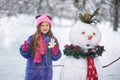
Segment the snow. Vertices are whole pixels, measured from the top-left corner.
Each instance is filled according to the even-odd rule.
[[[34,33],[36,29],[35,26],[35,19],[33,16],[25,15],[19,15],[16,17],[5,17],[0,19],[0,57],[0,80],[24,80],[26,63],[26,59],[25,59],[20,55],[19,50],[20,45],[21,45],[28,36]],[[98,26],[102,34],[102,39],[100,43],[100,45],[106,46],[105,47],[106,50],[101,58],[100,56],[99,58],[103,66],[111,62],[120,56],[120,51],[119,46],[120,48],[120,41],[119,43],[120,37],[120,32],[114,32],[112,29],[112,27],[109,22],[101,22]],[[54,34],[57,38],[59,42],[60,46],[60,49],[63,50],[65,44],[69,44],[69,32],[71,28],[72,27],[62,27],[62,24],[64,25],[71,24],[72,20],[71,22],[67,23],[61,23],[61,28],[60,26],[58,27],[54,25],[52,28],[52,30]],[[102,80],[120,80],[119,71],[120,73],[120,67],[119,69],[120,64],[120,60],[116,62],[108,67],[104,68],[104,79]],[[60,78],[61,67],[60,66],[58,67],[53,67],[54,71],[54,73],[53,80],[59,80]],[[64,56],[63,54],[63,57],[58,61],[54,62],[54,65],[60,65],[61,63],[61,61]],[[54,19],[55,24],[60,23],[55,21]]]

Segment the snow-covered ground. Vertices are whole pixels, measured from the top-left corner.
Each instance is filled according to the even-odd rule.
[[[9,17],[1,18],[0,21],[0,80],[24,80],[26,63],[26,59],[23,58],[19,53],[19,48],[20,46],[28,36],[34,33],[36,28],[35,27],[35,18],[32,16],[24,15],[20,15],[17,17]],[[112,28],[108,22],[103,22],[98,25],[98,26],[102,34],[102,39],[100,43],[100,45],[106,46],[105,47],[106,51],[104,52],[103,56],[99,58],[101,60],[102,66],[103,66],[111,62],[120,56],[120,51],[119,46],[120,48],[120,41],[119,43],[120,37],[120,31],[116,32],[113,31]],[[65,21],[67,22],[63,21],[59,27],[54,25],[52,28],[52,30],[54,34],[58,39],[60,46],[61,50],[63,50],[65,44],[69,44],[69,37],[68,39],[69,32],[71,28],[67,26],[65,27],[62,27],[62,23],[65,26],[66,24],[68,25],[72,25],[70,24],[74,21]],[[119,71],[120,73],[120,67],[119,69],[120,64],[120,60],[115,63],[111,65],[108,67],[104,68],[104,79],[102,80],[120,80]],[[53,80],[59,80],[60,76],[61,67],[54,67],[54,73]],[[62,63],[60,62],[62,58],[58,61],[53,63],[55,64],[53,65],[58,65]],[[59,20],[52,19],[54,20],[52,21],[56,23],[60,23]],[[63,56],[64,58],[64,55]]]

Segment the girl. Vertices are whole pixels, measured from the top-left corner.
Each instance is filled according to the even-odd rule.
[[[52,25],[51,17],[50,17],[46,15],[41,15],[43,16],[38,16],[36,17],[37,19],[36,27],[37,29],[35,33],[36,34],[31,35],[27,40],[26,39],[24,43],[20,48],[20,53],[23,57],[27,59],[26,73],[25,80],[52,80],[53,71],[52,66],[52,60],[55,61],[59,59],[60,59],[61,55],[61,51],[60,51],[58,42],[57,40],[52,33],[51,29]]]

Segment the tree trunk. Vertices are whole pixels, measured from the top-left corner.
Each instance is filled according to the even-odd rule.
[[[44,0],[39,0],[38,4],[37,5],[37,16],[39,14],[41,9],[41,5],[43,1]]]
[[[114,0],[114,25],[113,30],[116,31],[118,30],[118,0]]]

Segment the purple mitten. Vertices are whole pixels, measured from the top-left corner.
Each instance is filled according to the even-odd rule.
[[[23,51],[27,51],[28,49],[28,41],[24,41],[24,43],[22,47],[22,49]]]

